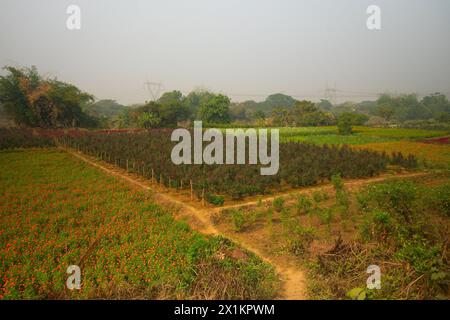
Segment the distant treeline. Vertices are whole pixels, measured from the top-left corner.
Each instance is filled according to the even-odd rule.
[[[232,102],[226,95],[213,93],[208,91],[194,91],[184,96],[180,91],[165,92],[158,100],[138,105],[124,106],[113,100],[103,100],[95,101],[93,96],[80,90],[76,86],[53,79],[48,79],[39,75],[35,67],[24,68],[4,67],[9,74],[0,77],[0,104],[5,114],[19,126],[30,127],[53,128],[83,127],[90,128],[153,128],[189,126],[193,120],[202,120],[206,125],[222,127],[233,126],[247,127],[252,126],[318,126],[339,124],[341,118],[352,125],[408,125],[436,127],[445,126],[450,122],[450,103],[445,95],[438,93],[432,94],[420,99],[415,94],[395,95],[381,94],[377,101],[365,101],[358,103],[348,102],[335,105],[324,99],[316,103],[304,100],[299,101],[290,96],[278,93],[269,96],[263,101]]]

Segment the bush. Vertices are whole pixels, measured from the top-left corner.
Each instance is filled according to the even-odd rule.
[[[394,227],[393,228],[394,223],[391,215],[387,212],[379,210],[375,210],[365,215],[364,221],[361,227],[361,235],[366,241],[371,240],[381,240],[383,241],[387,239]]]
[[[391,164],[401,166],[407,169],[413,169],[418,167],[418,163],[417,158],[413,155],[409,154],[406,158],[401,152],[396,153],[395,151],[392,155],[391,160]]]
[[[352,134],[352,115],[347,113],[344,113],[339,116],[337,124],[338,129],[338,133],[342,135],[348,135]]]
[[[207,193],[206,196],[206,200],[210,203],[217,206],[222,206],[224,203],[224,196],[216,195],[215,195],[211,193]]]
[[[309,213],[311,209],[312,205],[311,201],[310,200],[307,196],[303,195],[299,195],[297,199],[296,210],[297,208],[297,213],[301,215],[305,215]]]
[[[243,211],[238,209],[234,209],[236,210],[232,210],[231,215],[234,227],[234,229],[236,232],[240,232],[243,228],[245,223],[245,219]]]
[[[363,192],[366,194],[358,197],[359,203],[367,208],[371,207],[374,208],[378,208],[399,215],[406,223],[411,223],[412,217],[412,208],[414,207],[413,203],[416,199],[417,193],[417,189],[413,183],[409,181],[394,181],[394,182],[372,185],[368,187]]]
[[[274,199],[273,203],[273,207],[276,212],[280,212],[282,211],[285,200],[283,198],[279,197],[278,197]]]
[[[257,216],[257,212],[251,211],[253,212],[247,212],[240,209],[233,209],[231,212],[231,216],[235,232],[240,232],[247,228],[254,222],[255,222]]]
[[[405,242],[400,250],[396,253],[396,257],[401,260],[408,262],[419,274],[426,274],[430,276],[430,277],[434,275],[434,278],[438,277],[438,273],[444,272],[445,266],[442,260],[441,254],[441,250],[440,246],[430,246],[425,240],[415,237],[414,239]]]
[[[331,176],[331,181],[333,186],[335,190],[335,191],[342,190],[343,188],[343,182],[340,173],[338,173]]]
[[[333,210],[330,208],[323,208],[321,209],[317,208],[316,211],[322,223],[325,224],[330,225],[333,219]]]
[[[348,208],[349,204],[349,199],[347,193],[344,188],[344,184],[341,178],[340,174],[336,174],[331,177],[331,181],[335,190],[336,200],[336,204],[345,208]]]
[[[316,231],[313,227],[308,227],[296,226],[294,229],[294,236],[290,239],[289,244],[289,251],[295,255],[300,256],[308,253],[311,244],[315,237]]]

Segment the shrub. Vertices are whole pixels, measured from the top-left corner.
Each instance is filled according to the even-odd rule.
[[[234,229],[236,232],[240,232],[243,228],[245,223],[245,219],[243,211],[238,209],[234,209],[236,210],[232,210],[231,215],[234,227]]]
[[[429,275],[430,277],[434,275],[434,278],[439,278],[439,273],[444,272],[445,266],[444,262],[442,261],[441,250],[440,246],[431,246],[424,240],[416,237],[411,240],[405,242],[400,250],[397,251],[396,256],[399,259],[407,262],[414,268],[416,272]]]
[[[343,188],[343,183],[340,172],[335,174],[331,176],[331,181],[333,186],[335,190],[335,191],[342,190]]]
[[[295,255],[299,256],[308,253],[311,244],[315,237],[316,231],[313,227],[308,227],[296,226],[294,229],[294,236],[290,239],[289,244],[289,251]]]
[[[282,197],[278,197],[274,199],[273,203],[273,207],[276,212],[281,212],[283,208],[285,201]]]
[[[330,225],[331,221],[332,223],[333,215],[333,210],[330,208],[323,208],[321,209],[317,208],[317,214],[319,217],[322,223],[325,224]]]
[[[233,223],[234,229],[236,232],[240,232],[249,227],[256,220],[258,213],[258,212],[253,211],[249,212],[239,209],[233,209],[231,212],[231,216]]]
[[[206,200],[210,203],[217,206],[222,206],[224,203],[224,196],[216,195],[215,195],[211,193],[207,193],[206,196]]]
[[[304,195],[299,195],[297,199],[296,209],[298,214],[303,215],[307,214],[310,212],[312,205],[312,204],[308,197]]]
[[[344,188],[344,184],[341,178],[340,174],[336,174],[331,177],[331,181],[335,190],[336,200],[337,205],[341,206],[345,208],[348,208],[349,204],[349,199],[347,193]]]
[[[408,169],[413,169],[418,167],[418,163],[417,158],[413,155],[411,155],[411,154],[406,157],[404,157],[402,153],[398,152],[399,153],[394,152],[392,155],[391,160],[391,164],[396,165],[398,165]]]
[[[366,195],[358,198],[359,203],[364,202],[363,206],[370,207],[379,208],[388,212],[394,213],[400,216],[408,223],[410,223],[412,219],[412,213],[413,203],[417,195],[417,189],[413,183],[409,181],[394,181],[394,182],[372,185],[365,189]]]
[[[337,124],[338,129],[338,133],[342,135],[348,135],[352,134],[352,115],[347,113],[344,113],[339,116]]]
[[[394,223],[391,215],[387,212],[379,210],[375,210],[366,214],[364,221],[361,227],[361,234],[364,240],[385,240],[390,235],[393,228]]]

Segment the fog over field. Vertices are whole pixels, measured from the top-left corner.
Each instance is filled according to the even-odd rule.
[[[317,100],[324,97],[326,87],[336,89],[335,95],[336,101],[375,99],[380,92],[429,94],[438,91],[449,95],[450,85],[450,2],[446,0],[395,0],[300,1],[294,0],[271,1],[249,0],[210,1],[206,0],[185,1],[139,0],[131,1],[44,0],[40,1],[2,0],[0,4],[0,65],[27,66],[36,65],[43,74],[57,77],[95,95],[98,99],[109,98],[124,104],[140,102],[151,98],[143,82],[162,82],[165,91],[177,89],[185,93],[199,87],[226,94],[235,101],[262,100],[271,93],[282,92],[300,99]],[[367,7],[374,4],[381,8],[381,30],[370,30],[366,27]],[[81,10],[81,30],[67,30],[67,6],[77,4]]]

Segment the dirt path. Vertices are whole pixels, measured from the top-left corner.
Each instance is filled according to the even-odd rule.
[[[222,235],[237,243],[247,250],[257,255],[264,261],[274,266],[283,283],[283,289],[279,298],[290,300],[300,300],[307,299],[306,290],[306,281],[304,272],[290,259],[279,259],[267,254],[244,239],[232,234],[220,232],[213,224],[211,218],[211,214],[227,209],[252,206],[258,204],[258,201],[249,201],[238,204],[225,206],[218,208],[207,208],[199,209],[170,195],[157,188],[152,187],[151,183],[135,175],[127,173],[113,165],[95,160],[76,151],[64,148],[61,149],[83,161],[109,174],[123,179],[132,184],[145,190],[152,190],[154,195],[155,201],[170,209],[175,212],[175,216],[184,220],[189,223],[192,228],[203,233],[213,235]],[[388,175],[380,176],[375,178],[345,181],[344,184],[347,188],[354,189],[370,183],[383,181],[387,179],[397,177],[406,178],[426,175],[427,173],[422,172],[397,175],[398,176]],[[268,197],[261,200],[263,202],[269,202],[280,196],[285,197],[303,193],[311,193],[319,190],[323,191],[332,190],[332,186],[328,185],[323,185],[290,192],[280,195]]]
[[[316,191],[333,191],[333,186],[329,184],[310,187],[305,187],[299,190],[296,190],[272,196],[266,197],[260,200],[254,200],[241,203],[237,204],[228,205],[216,208],[213,209],[213,212],[218,212],[229,209],[233,209],[249,207],[258,205],[259,202],[264,203],[271,202],[275,199],[281,197],[289,197],[295,195],[306,194],[310,194]],[[365,185],[373,183],[385,181],[389,179],[396,178],[410,178],[424,176],[430,174],[426,172],[414,172],[416,173],[411,173],[395,175],[381,175],[377,177],[364,179],[344,180],[344,187],[351,190],[360,188]]]

